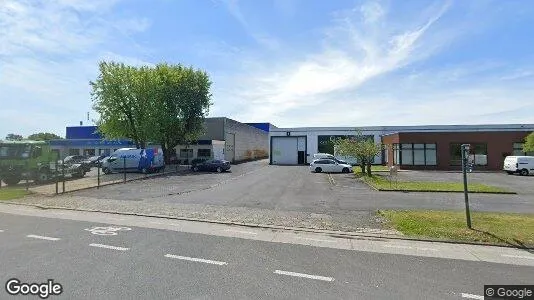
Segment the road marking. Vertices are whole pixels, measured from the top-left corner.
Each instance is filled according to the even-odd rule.
[[[306,278],[312,279],[316,280],[329,281],[329,282],[334,281],[334,278],[315,275],[306,274],[302,273],[291,272],[289,271],[275,270],[274,273],[276,274],[292,276]]]
[[[508,255],[504,254],[501,256],[505,257],[518,258],[530,259],[534,259],[534,256],[528,256],[512,255]]]
[[[4,232],[4,230],[0,230],[0,232]]]
[[[257,233],[248,231],[235,230],[231,229],[227,229],[224,231],[229,232],[234,232],[238,233],[247,234],[257,235]]]
[[[484,296],[475,295],[473,294],[461,293],[461,295],[463,298],[474,299],[480,300],[484,300]]]
[[[92,243],[93,244],[89,244],[89,246],[103,248],[117,250],[122,251],[126,251],[130,249],[128,248],[127,248],[115,246],[106,245],[102,244],[98,244]]]
[[[313,238],[301,237],[297,237],[298,239],[302,239],[314,241],[323,242],[336,242],[332,240],[317,239]]]
[[[57,241],[61,239],[59,238],[51,237],[35,235],[27,235],[26,237],[38,239],[48,240],[53,241]]]
[[[116,235],[118,234],[117,231],[129,231],[132,229],[128,227],[115,227],[111,226],[109,227],[96,227],[85,229],[85,230],[90,232],[95,235],[105,235],[107,236],[112,235]]]
[[[436,249],[432,248],[428,248],[412,247],[408,246],[392,245],[383,245],[383,247],[391,248],[406,249],[411,249],[427,251],[439,251]]]
[[[178,259],[183,260],[191,261],[195,262],[199,262],[211,264],[220,265],[227,265],[227,262],[217,261],[204,259],[200,258],[196,258],[183,256],[174,255],[170,254],[166,254],[165,257],[170,258]]]

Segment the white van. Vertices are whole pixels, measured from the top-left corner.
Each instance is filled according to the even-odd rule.
[[[131,148],[122,148],[117,150],[102,162],[102,169],[105,174],[116,172],[122,172],[126,171],[131,172],[136,172],[149,173],[162,171],[161,170],[165,167],[163,153],[162,149],[158,147],[143,149]]]
[[[530,174],[534,174],[534,156],[507,156],[504,161],[504,165],[503,170],[510,174],[518,173],[521,175],[525,176]]]

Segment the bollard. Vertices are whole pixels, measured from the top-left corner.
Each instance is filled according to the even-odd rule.
[[[126,183],[126,157],[124,157],[123,160],[123,171],[124,177],[123,182]]]

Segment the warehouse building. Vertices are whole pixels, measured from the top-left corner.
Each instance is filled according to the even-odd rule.
[[[457,145],[463,143],[471,143],[474,157],[480,159],[481,169],[492,170],[502,169],[503,154],[518,154],[523,141],[524,137],[534,130],[534,124],[506,124],[504,125],[441,125],[419,126],[380,126],[358,127],[362,135],[366,136],[378,143],[383,143],[388,150],[381,153],[374,158],[374,164],[398,165],[402,168],[453,170],[459,168],[454,158],[458,155]],[[314,153],[327,153],[334,154],[333,139],[356,135],[356,127],[305,127],[303,128],[273,128],[269,133],[270,164],[289,165],[310,164]],[[486,154],[487,163],[482,162]],[[412,153],[407,149],[411,145]],[[424,153],[424,158],[420,157],[420,153]],[[413,157],[414,150],[417,155]]]

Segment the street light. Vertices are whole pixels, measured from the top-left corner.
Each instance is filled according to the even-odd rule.
[[[466,216],[467,226],[470,230],[472,228],[471,223],[468,195],[467,174],[467,170],[469,162],[469,156],[470,144],[461,144],[462,170],[463,175],[464,195],[466,212]]]

